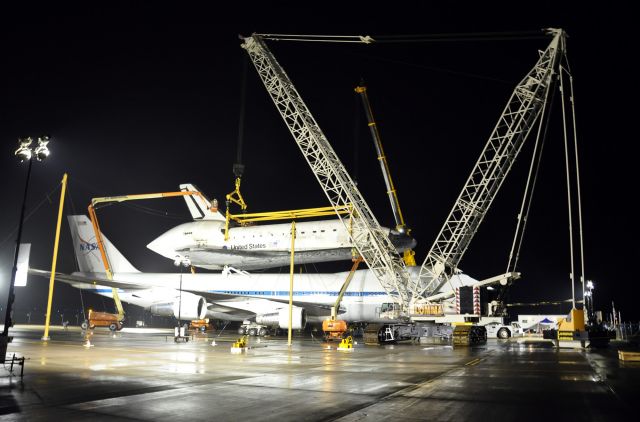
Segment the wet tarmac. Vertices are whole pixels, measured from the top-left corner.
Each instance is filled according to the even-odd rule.
[[[231,333],[197,335],[187,342],[174,342],[172,330],[124,330],[116,335],[99,328],[87,339],[78,328],[52,329],[50,342],[41,342],[42,328],[16,326],[11,330],[15,340],[9,345],[8,356],[25,357],[24,377],[20,378],[20,367],[15,366],[12,376],[5,367],[0,374],[0,420],[57,421],[83,420],[202,421],[278,420],[317,421],[406,420],[410,421],[547,420],[621,420],[634,412],[640,379],[640,363],[618,362],[615,344],[604,350],[555,349],[550,343],[524,339],[491,340],[485,345],[470,348],[413,344],[378,346],[355,345],[353,352],[336,351],[336,345],[309,338],[296,337],[290,349],[285,338],[251,339],[248,351],[233,355],[229,349],[239,335]]]

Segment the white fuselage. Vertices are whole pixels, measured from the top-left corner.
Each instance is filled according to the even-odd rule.
[[[147,245],[149,249],[171,260],[189,260],[193,266],[215,270],[228,266],[248,270],[262,268],[270,268],[288,265],[290,261],[291,237],[291,224],[270,224],[229,228],[229,238],[225,240],[225,222],[204,220],[182,224],[169,230]],[[352,259],[353,244],[343,223],[337,219],[296,223],[295,251],[294,258],[296,264]],[[408,237],[407,244],[398,248],[402,250],[416,243]]]
[[[121,282],[139,285],[140,289],[119,289],[119,297],[123,301],[146,308],[158,303],[165,303],[178,300],[179,289],[203,296],[209,305],[218,305],[244,311],[257,315],[267,314],[287,306],[290,277],[288,273],[276,274],[239,274],[143,273],[115,273],[113,279]],[[341,311],[340,318],[348,322],[389,322],[388,316],[379,315],[394,303],[381,286],[373,273],[369,269],[357,271],[343,297],[340,307]],[[318,322],[329,316],[329,308],[334,305],[348,272],[320,274],[303,273],[294,275],[293,290],[293,300],[298,306],[311,305],[326,305],[326,316],[309,317],[309,322]],[[108,297],[112,296],[110,287],[90,285],[78,282],[75,287],[87,289]],[[473,285],[477,281],[461,273],[452,279],[452,286]],[[234,320],[243,320],[246,316],[235,316],[229,313],[211,311],[208,316],[212,318]],[[411,267],[412,276],[417,276],[419,267]],[[218,296],[214,299],[207,299],[207,293]],[[88,276],[85,272],[74,274]],[[442,289],[449,289],[448,285]]]

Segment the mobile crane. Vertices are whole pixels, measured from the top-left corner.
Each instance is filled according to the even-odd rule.
[[[379,224],[289,78],[266,45],[265,39],[299,39],[303,36],[288,36],[264,34],[254,34],[243,39],[242,46],[249,55],[268,92],[334,209],[351,202],[353,207],[352,222],[354,228],[352,235],[354,244],[387,293],[398,305],[403,316],[421,317],[414,310],[434,308],[426,305],[438,300],[436,293],[456,273],[458,265],[533,127],[538,122],[548,99],[554,77],[565,49],[565,32],[561,29],[546,29],[552,39],[546,49],[541,52],[535,65],[515,88],[490,137],[420,269],[419,277],[411,278],[402,260],[381,231]],[[341,37],[341,41],[371,43],[371,37]],[[389,332],[402,334],[390,327],[381,327],[377,333]],[[507,273],[497,278],[508,279],[517,273]]]
[[[386,156],[383,149],[380,134],[376,123],[368,96],[366,86],[362,83],[353,90],[360,95],[367,118],[374,145],[381,168],[396,225],[396,230],[402,233],[410,234],[410,229],[406,224],[401,210],[396,188],[393,182]],[[415,252],[411,249],[406,249],[403,254],[403,260],[407,266],[416,266],[415,256]]]

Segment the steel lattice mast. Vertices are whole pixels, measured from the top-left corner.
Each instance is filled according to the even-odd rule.
[[[396,303],[402,305],[405,311],[410,299],[407,289],[410,281],[410,276],[401,258],[375,217],[304,102],[287,75],[268,48],[260,35],[255,34],[244,39],[242,46],[248,53],[268,92],[330,202],[336,210],[348,206],[352,207],[352,218],[348,220],[338,214],[350,233],[354,244],[360,254],[386,291]]]
[[[515,88],[487,143],[424,262],[417,279],[410,280],[408,287],[408,294],[414,301],[427,298],[436,292],[454,273],[461,259],[519,153],[529,133],[540,115],[549,93],[553,76],[565,43],[565,32],[560,29],[549,29],[548,32],[554,36],[547,49],[541,52],[537,63]]]

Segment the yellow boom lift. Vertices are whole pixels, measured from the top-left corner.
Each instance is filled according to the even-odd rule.
[[[193,191],[186,191],[184,192],[173,192],[142,194],[128,195],[93,198],[88,207],[88,211],[102,259],[105,268],[105,272],[108,280],[112,280],[113,276],[104,245],[96,213],[96,205],[103,204],[136,200],[151,199],[197,195],[202,196],[201,192]],[[118,289],[112,286],[112,292],[117,314],[112,314],[100,313],[102,319],[107,319],[113,322],[115,326],[121,327],[124,319],[124,310],[118,294]],[[88,325],[91,327],[91,317]]]
[[[353,265],[339,293],[335,303],[331,310],[331,317],[323,321],[322,327],[324,334],[326,340],[341,340],[344,334],[348,329],[346,321],[337,319],[337,314],[339,310],[341,301],[359,265],[364,260],[359,256],[353,259]]]

